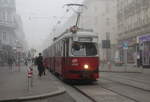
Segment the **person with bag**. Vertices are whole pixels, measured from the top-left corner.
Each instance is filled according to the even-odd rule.
[[[37,61],[36,64],[37,62],[38,71],[38,75],[41,77],[43,75],[44,71],[43,58],[41,53],[39,53],[39,55],[36,60]]]
[[[8,59],[8,63],[10,70],[12,70],[14,61],[12,57],[9,57]]]

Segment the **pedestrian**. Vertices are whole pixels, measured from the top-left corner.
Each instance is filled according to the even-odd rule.
[[[28,65],[28,61],[29,60],[25,59],[25,63],[24,63],[27,67]]]
[[[11,57],[9,57],[8,60],[9,69],[12,70],[13,60],[13,58]]]
[[[141,58],[139,53],[137,53],[137,67],[140,67],[141,65]]]
[[[44,67],[43,62],[43,58],[41,53],[39,53],[39,57],[38,55],[36,62],[37,60],[38,73],[38,74],[41,78],[42,74],[44,74]]]
[[[47,67],[46,63],[46,59],[44,59],[43,62],[43,75],[46,75],[46,67]]]
[[[35,57],[34,60],[34,65],[37,65],[37,57]]]

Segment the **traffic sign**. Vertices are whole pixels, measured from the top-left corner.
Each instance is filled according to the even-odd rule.
[[[110,48],[111,47],[110,40],[102,40],[102,48]]]
[[[128,49],[128,44],[129,43],[125,42],[123,44],[123,49]]]

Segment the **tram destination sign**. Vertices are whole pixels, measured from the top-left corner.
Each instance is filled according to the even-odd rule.
[[[84,42],[92,42],[93,39],[90,37],[79,37],[79,41]]]

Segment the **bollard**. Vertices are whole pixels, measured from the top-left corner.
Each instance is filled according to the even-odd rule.
[[[112,71],[111,68],[112,70],[112,67],[110,62],[106,63],[108,64],[108,67],[109,71]]]
[[[19,63],[16,64],[17,71],[21,72],[20,71],[20,67],[21,68]]]
[[[20,69],[21,67],[19,62],[18,66],[18,70],[20,73]]]
[[[27,72],[28,76],[28,89],[29,91],[32,86],[33,88],[33,68],[31,67],[30,66]]]
[[[32,71],[29,71],[28,74],[28,78],[32,78]]]

